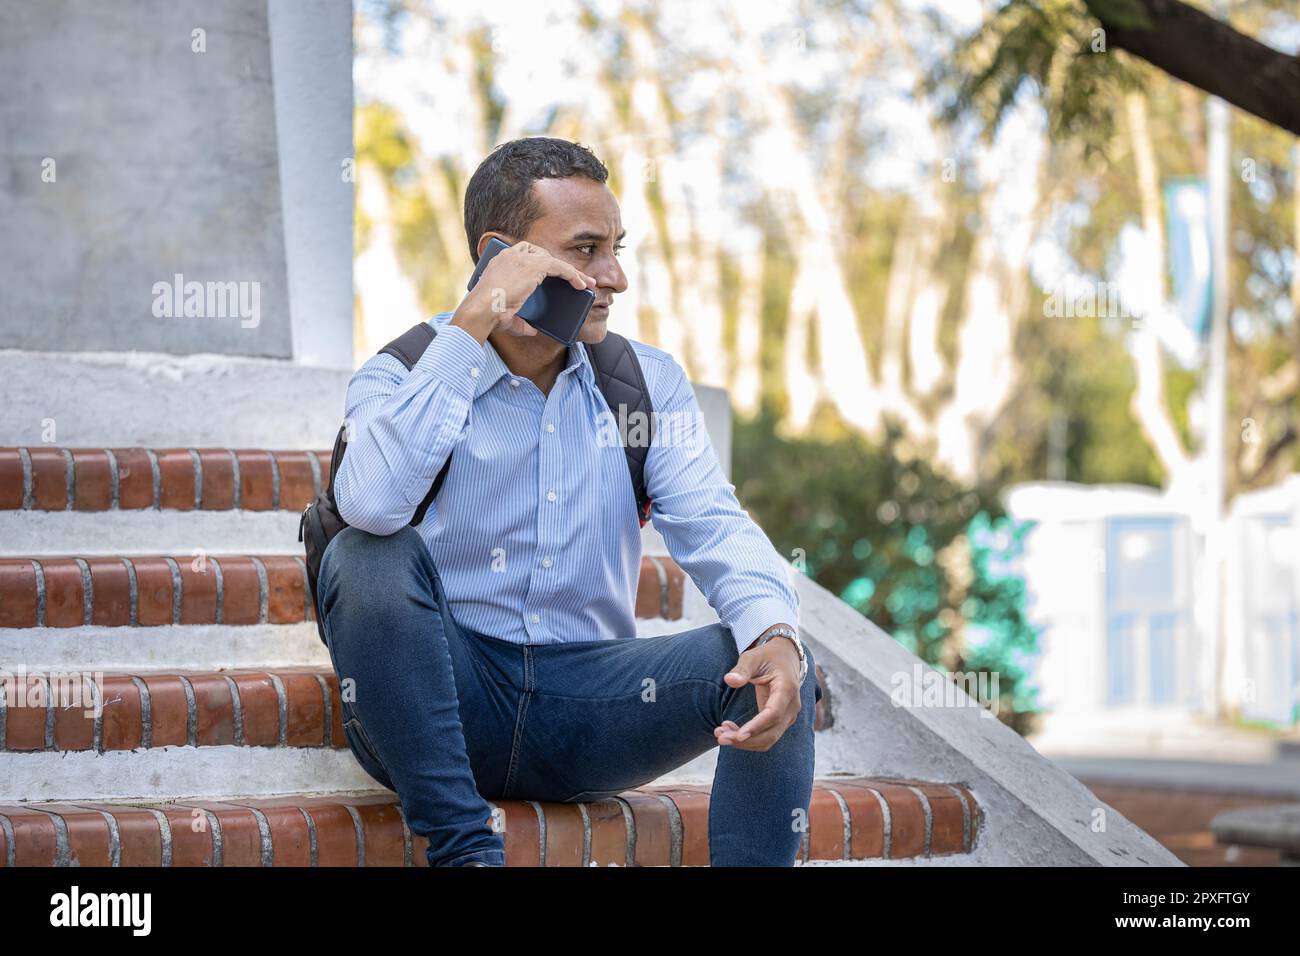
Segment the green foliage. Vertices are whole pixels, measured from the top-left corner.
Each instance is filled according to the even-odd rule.
[[[1124,90],[1137,88],[1139,74],[1124,56],[1116,56],[1105,44],[1104,32],[1092,12],[1103,13],[1115,24],[1144,26],[1141,6],[1132,0],[1009,0],[958,46],[954,56],[937,67],[926,79],[925,90],[941,97],[948,121],[973,116],[990,135],[1030,86],[1047,110],[1049,132],[1053,139],[1073,139],[1089,153],[1104,152],[1117,126],[1115,112]]]
[[[970,559],[973,575],[960,611],[966,624],[961,655],[957,671],[996,674],[1000,708],[1007,708],[1018,717],[1038,711],[1037,690],[1031,679],[1038,650],[1038,630],[1030,625],[1026,616],[1026,584],[1016,564],[1023,558],[1025,539],[1034,526],[1032,522],[1018,521],[1006,516],[994,518],[983,511],[973,517],[967,530],[970,546]]]
[[[887,428],[879,446],[850,429],[823,405],[810,435],[781,438],[776,410],[767,402],[753,419],[738,420],[733,438],[733,459],[739,497],[776,546],[792,563],[855,608],[927,663],[942,667],[963,662],[964,611],[982,638],[970,659],[972,669],[997,671],[1003,696],[1016,705],[1003,717],[1022,730],[1033,696],[1022,685],[1026,667],[1020,656],[1033,650],[1035,636],[1024,620],[1023,583],[1003,575],[994,560],[1013,546],[985,541],[975,563],[967,536],[972,519],[981,516],[974,528],[1002,533],[1007,520],[993,496],[962,486],[934,470],[896,427]]]
[[[1046,315],[1045,297],[1040,293],[1016,329],[1016,349],[1021,365],[1015,391],[990,433],[985,469],[986,480],[996,488],[1020,481],[1041,480],[1049,474],[1053,419],[1065,420],[1064,479],[1083,483],[1130,483],[1160,487],[1164,480],[1163,470],[1130,409],[1136,383],[1135,372],[1122,344],[1123,329],[1108,328],[1112,323],[1099,317]]]
[[[419,300],[426,309],[442,308],[446,302],[457,302],[463,293],[460,269],[448,269],[447,263],[463,263],[464,247],[447,248],[436,222],[437,211],[430,190],[439,189],[449,196],[457,195],[458,182],[449,163],[434,164],[428,172],[422,169],[419,147],[396,111],[386,104],[371,103],[356,108],[354,121],[357,163],[375,166],[387,190],[395,241],[395,252],[403,270],[414,282]],[[358,248],[362,248],[371,224],[360,214]]]

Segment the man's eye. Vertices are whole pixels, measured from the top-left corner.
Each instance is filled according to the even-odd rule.
[[[622,251],[626,248],[624,244],[619,244],[614,247],[614,253],[616,256]]]

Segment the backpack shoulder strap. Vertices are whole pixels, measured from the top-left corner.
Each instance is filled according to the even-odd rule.
[[[389,354],[399,359],[408,370],[412,369],[437,335],[436,323],[425,321],[416,325],[388,344],[382,349],[380,354]],[[411,525],[416,526],[422,523],[429,508],[441,489],[450,465],[449,456],[412,518]]]
[[[384,346],[377,354],[388,354],[398,358],[409,372],[436,336],[436,330],[430,322],[421,322]],[[332,452],[328,489],[332,492],[336,475],[346,449],[347,437],[347,423],[338,432]]]
[[[640,363],[629,340],[615,332],[608,332],[599,344],[585,344],[594,370],[597,383],[617,421],[627,460],[640,521],[643,526],[649,519],[651,503],[647,493],[645,471],[650,447],[654,438],[653,406]],[[644,429],[637,434],[628,435],[640,423]]]
[[[377,354],[388,354],[398,359],[408,371],[412,369],[437,335],[434,322],[424,321],[415,325],[383,347]],[[450,463],[448,459],[413,518],[412,525],[420,524],[441,487]],[[340,429],[333,451],[330,472],[330,486],[331,492],[341,459],[346,450],[346,426]]]
[[[417,324],[383,347],[378,354],[389,354],[399,359],[409,372],[413,367],[436,336],[437,332],[432,323],[426,321]]]

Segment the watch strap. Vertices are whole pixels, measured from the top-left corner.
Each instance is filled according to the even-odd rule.
[[[801,686],[807,674],[807,659],[802,642],[794,629],[787,625],[778,625],[771,628],[760,637],[755,647],[761,647],[773,638],[778,636],[790,639],[796,647],[800,661],[799,681]]]

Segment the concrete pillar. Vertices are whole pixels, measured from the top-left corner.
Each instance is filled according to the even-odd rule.
[[[351,366],[352,184],[341,173],[351,154],[351,5],[346,0],[104,3],[92,0],[0,5],[0,245],[0,348],[41,351],[196,353],[261,357],[329,367]]]

